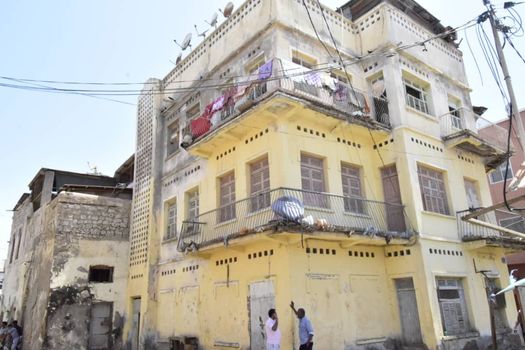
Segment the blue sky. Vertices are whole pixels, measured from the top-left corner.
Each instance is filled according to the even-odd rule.
[[[180,50],[173,43],[173,39],[181,40],[197,23],[201,29],[214,11],[226,4],[225,0],[178,1],[140,0],[115,1],[101,0],[79,1],[62,0],[36,1],[19,0],[0,2],[0,41],[2,49],[0,56],[0,76],[64,81],[141,82],[150,77],[163,77],[173,66],[170,61],[175,59]],[[122,104],[81,96],[14,90],[0,87],[0,259],[6,256],[12,215],[10,211],[40,167],[47,167],[88,173],[88,161],[104,174],[111,174],[133,152],[135,141],[135,106]],[[483,76],[483,85],[464,40],[460,47],[464,53],[470,84],[474,90],[472,96],[473,103],[489,107],[488,116],[499,119],[504,115],[503,105],[479,51],[473,30],[469,36]],[[446,25],[456,26],[462,24],[483,11],[482,0],[420,0],[419,2]],[[525,66],[509,48],[506,52],[513,77],[520,107],[525,106],[525,88],[521,81]],[[342,5],[344,0],[326,0],[322,2],[332,8]],[[520,50],[525,53],[525,38],[515,38],[515,42]],[[137,97],[118,97],[124,101],[135,104]],[[525,18],[525,4],[515,7]]]

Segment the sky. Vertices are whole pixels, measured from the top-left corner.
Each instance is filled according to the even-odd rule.
[[[40,1],[39,0],[0,1],[0,76],[44,80],[95,82],[145,82],[149,77],[163,78],[173,67],[173,63],[180,51],[172,39],[182,40],[187,32],[194,32],[194,23],[202,30],[212,14],[225,5],[226,0],[205,0],[193,1],[137,0],[115,1],[102,0],[78,1],[62,0]],[[12,217],[11,210],[41,166],[85,173],[91,171],[88,163],[103,174],[112,175],[116,168],[134,152],[135,139],[136,96],[117,97],[126,104],[77,95],[55,94],[0,87],[0,259],[6,258]],[[486,114],[489,118],[500,119],[505,115],[504,106],[479,48],[473,27],[467,34],[481,71],[481,78],[465,40],[461,44],[469,82],[473,90],[471,97],[474,105],[482,105],[489,108]],[[418,2],[446,25],[458,26],[484,12],[482,0],[419,0]],[[525,65],[507,45],[505,50],[520,107],[525,107],[525,86],[521,80]],[[325,0],[321,2],[335,10],[347,0]],[[515,38],[514,43],[520,51],[525,53],[525,38]],[[516,6],[516,10],[525,18],[525,4]],[[0,83],[17,84],[0,78]],[[501,16],[508,14],[502,9],[497,12]],[[243,1],[237,0],[233,3],[238,7]],[[128,87],[140,90],[140,84]]]

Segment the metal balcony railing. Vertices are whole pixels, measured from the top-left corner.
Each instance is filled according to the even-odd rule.
[[[497,230],[493,229],[473,223],[462,220],[463,217],[471,213],[471,210],[463,210],[456,213],[458,229],[460,239],[468,241],[469,240],[473,240],[481,238],[496,237],[502,236],[501,232]],[[489,214],[484,214],[475,218],[475,219],[495,225],[498,225],[494,216]]]
[[[420,99],[407,93],[405,94],[406,98],[406,104],[411,107],[417,110],[426,114],[429,114],[429,110],[427,101],[424,99]]]
[[[342,232],[384,236],[390,235],[408,239],[410,235],[407,229],[407,223],[403,205],[386,203],[364,199],[317,192],[286,188],[278,188],[233,203],[202,214],[192,220],[184,221],[180,232],[179,243],[179,249],[193,245],[198,248],[217,243],[225,243],[229,240],[275,228],[279,224],[286,224],[305,229],[314,229],[314,226],[299,221],[295,222],[278,217],[271,208],[277,199],[284,197],[299,199],[305,206],[305,212],[304,217],[312,216],[315,223],[318,219],[323,224],[321,229]]]
[[[506,151],[507,137],[508,131],[503,127],[488,120],[478,115],[474,115],[472,111],[461,107],[460,109],[444,115],[440,117],[440,121],[441,137],[446,140],[462,136],[466,134],[471,134],[486,142],[502,151]]]
[[[220,110],[220,120],[209,129],[206,133],[198,136],[202,136],[235,118],[254,105],[274,93],[279,91],[300,98],[308,100],[322,106],[330,108],[351,118],[368,123],[375,123],[390,129],[390,118],[388,104],[388,100],[374,96],[370,93],[360,91],[342,83],[338,83],[339,91],[331,90],[325,86],[308,84],[299,77],[284,77],[280,62],[277,58],[274,62],[274,75],[266,80],[252,82],[242,97],[233,104],[229,104]],[[185,129],[186,134],[191,131],[189,122]],[[206,106],[210,101],[203,101]]]

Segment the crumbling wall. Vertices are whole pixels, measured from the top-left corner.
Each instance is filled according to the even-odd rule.
[[[22,324],[24,328],[23,348],[27,350],[38,350],[42,349],[43,344],[46,319],[48,296],[50,284],[50,278],[53,255],[54,235],[56,223],[54,219],[55,215],[55,208],[52,206],[47,206],[39,209],[42,214],[42,221],[38,226],[44,229],[41,234],[35,237],[32,246],[32,253],[27,265],[27,269],[24,293],[24,307]]]
[[[113,349],[121,349],[122,318],[125,308],[125,293],[127,280],[128,246],[130,200],[75,193],[61,192],[55,200],[57,207],[57,223],[51,271],[49,304],[47,308],[48,314],[45,343],[47,349],[86,349],[88,344],[92,304],[96,302],[113,302],[112,326],[111,330]],[[104,265],[113,267],[113,275],[112,282],[104,283],[94,283],[89,281],[89,268],[95,265]]]
[[[80,350],[87,349],[88,343],[90,313],[92,300],[92,296],[88,287],[78,287],[66,286],[51,290],[49,296],[49,302],[47,308],[47,334],[44,344],[43,349],[76,349]]]

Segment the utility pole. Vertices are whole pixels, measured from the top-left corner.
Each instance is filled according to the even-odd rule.
[[[492,29],[497,52],[498,58],[504,77],[512,108],[512,114],[517,126],[517,134],[522,150],[525,151],[525,131],[519,111],[508,68],[502,47],[501,41],[499,37],[498,28],[500,23],[496,21],[496,17],[493,5],[491,4],[490,0],[483,0],[483,4],[488,8],[488,15]]]

